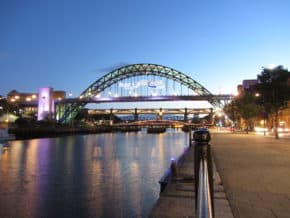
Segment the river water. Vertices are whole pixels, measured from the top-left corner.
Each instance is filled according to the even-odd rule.
[[[69,136],[56,138],[49,138],[11,141],[5,144],[0,144],[0,217],[79,217],[147,217],[158,197],[160,188],[158,182],[169,166],[171,157],[177,158],[188,144],[188,135],[180,131],[172,130],[162,134],[148,134],[143,131],[136,133],[113,133]]]

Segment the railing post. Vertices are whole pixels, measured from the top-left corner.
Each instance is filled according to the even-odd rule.
[[[210,134],[208,130],[204,128],[194,131],[193,137],[195,142],[194,153],[194,164],[195,170],[194,168],[195,178],[195,198],[196,218],[202,218],[200,217],[210,218],[214,217],[214,197],[213,180],[213,176],[212,161],[209,140],[210,142]]]

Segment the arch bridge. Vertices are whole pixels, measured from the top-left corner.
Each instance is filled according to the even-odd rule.
[[[133,64],[131,65],[124,66],[110,72],[98,79],[82,92],[78,98],[72,99],[67,99],[57,102],[58,106],[57,113],[57,119],[62,123],[67,123],[74,119],[80,110],[90,103],[118,102],[155,101],[194,101],[199,100],[208,101],[213,107],[222,108],[222,101],[226,101],[231,99],[231,95],[214,95],[199,83],[190,77],[172,68],[155,64]]]

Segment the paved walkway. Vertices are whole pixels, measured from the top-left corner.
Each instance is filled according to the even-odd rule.
[[[212,134],[212,148],[216,166],[220,175],[235,218],[290,218],[290,139],[286,138],[277,140],[271,137],[265,137],[256,135],[236,134]]]
[[[171,217],[194,217],[195,212],[194,207],[194,170],[193,149],[189,149],[189,150],[184,156],[184,162],[178,170],[178,174],[177,178],[171,178],[169,183],[166,188],[161,194],[151,213],[150,217],[164,217],[162,218]],[[215,210],[216,218],[232,218],[232,212],[222,186],[220,178],[217,172],[214,169],[215,185]]]

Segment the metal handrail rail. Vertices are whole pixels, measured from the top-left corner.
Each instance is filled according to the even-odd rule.
[[[199,180],[197,198],[197,208],[196,217],[199,218],[212,218],[213,216],[213,210],[212,206],[210,190],[209,179],[208,171],[207,158],[205,157],[206,158],[202,157],[200,161],[199,172]]]
[[[196,195],[195,198],[196,218],[214,218],[214,212],[213,181],[212,162],[211,157],[210,146],[209,142],[211,137],[209,131],[203,128],[195,131],[193,137],[195,141],[195,150],[194,154],[195,164],[195,191]]]

